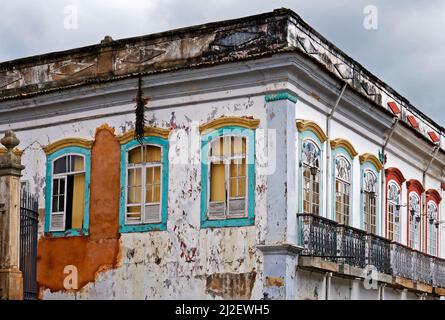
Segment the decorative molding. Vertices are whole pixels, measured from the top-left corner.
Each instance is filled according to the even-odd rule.
[[[374,155],[369,153],[366,153],[359,156],[360,164],[362,165],[367,162],[368,162],[374,165],[377,170],[378,171],[382,170],[383,166],[383,165],[379,159],[375,156]]]
[[[200,133],[210,130],[214,130],[228,126],[237,126],[242,127],[248,129],[255,129],[259,126],[260,120],[251,118],[243,117],[222,117],[217,119],[213,120],[199,126]]]
[[[427,202],[431,200],[435,201],[437,205],[438,204],[441,202],[442,198],[437,190],[433,189],[430,189],[426,191]]]
[[[165,139],[168,139],[171,132],[171,129],[167,129],[155,127],[145,127],[144,130],[144,135],[145,137],[149,136],[153,136],[158,137]],[[131,130],[117,137],[118,140],[120,144],[125,144],[135,139],[135,130]]]
[[[297,97],[293,95],[288,92],[284,91],[280,92],[279,92],[272,94],[267,94],[265,97],[266,102],[270,102],[282,100],[288,100],[294,103],[298,102],[297,101]]]
[[[407,181],[406,180],[406,184],[408,189],[408,193],[411,191],[416,191],[421,195],[425,190],[421,182],[416,179],[411,179]]]
[[[105,123],[100,126],[96,128],[95,135],[96,136],[98,132],[102,130],[106,130],[110,132],[113,135],[115,135],[115,129],[116,128],[112,127],[106,123]]]
[[[392,167],[385,170],[385,176],[387,177],[387,181],[389,181],[389,177],[391,177],[395,179],[399,182],[400,185],[404,183],[406,180],[401,171],[397,168]]]
[[[307,131],[312,131],[319,139],[323,144],[327,139],[326,135],[320,126],[314,122],[309,120],[298,120],[297,119],[296,124],[297,127],[300,132]]]
[[[337,138],[339,139],[332,140],[330,143],[332,149],[334,150],[338,148],[344,148],[349,154],[352,158],[353,158],[359,154],[357,152],[351,143],[345,139],[341,138]]]
[[[22,156],[24,152],[23,150],[20,150],[16,148],[14,150],[13,148],[13,153],[16,155],[21,157]],[[3,147],[0,147],[0,155],[6,154],[7,153],[7,149]]]
[[[52,143],[42,147],[44,151],[47,155],[55,152],[66,147],[71,147],[75,146],[85,148],[90,150],[92,146],[94,141],[81,138],[65,138]]]

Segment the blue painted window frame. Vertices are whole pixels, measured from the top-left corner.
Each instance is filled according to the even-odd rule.
[[[299,133],[298,142],[299,142],[298,147],[298,186],[297,190],[299,191],[298,208],[298,213],[303,213],[303,166],[302,164],[303,142],[307,140],[312,142],[319,148],[320,152],[320,197],[319,210],[320,216],[324,216],[324,203],[323,199],[324,191],[324,145],[313,131],[306,130]]]
[[[141,141],[141,142],[135,139],[126,143],[121,146],[120,175],[120,187],[121,191],[120,196],[119,225],[119,231],[122,233],[137,233],[153,231],[165,231],[167,228],[168,193],[169,169],[169,163],[168,159],[169,149],[169,140],[155,136],[146,136]],[[142,143],[154,145],[161,147],[162,157],[161,155],[162,170],[161,175],[162,179],[161,202],[161,223],[154,223],[131,225],[125,224],[127,185],[127,163],[128,151]]]
[[[53,237],[65,237],[84,236],[88,236],[89,232],[89,201],[91,158],[91,150],[86,148],[75,146],[71,146],[60,149],[47,156],[46,167],[46,187],[45,210],[45,216],[44,233]],[[82,155],[85,160],[85,194],[83,227],[80,229],[70,229],[63,231],[50,231],[51,208],[52,194],[53,166],[54,161],[66,155]]]
[[[252,226],[255,222],[255,142],[255,130],[245,128],[238,126],[226,126],[221,128],[215,129],[207,134],[201,136],[201,201],[200,205],[201,217],[201,228],[212,228],[233,227]],[[248,169],[247,170],[248,175],[247,180],[247,216],[240,218],[229,218],[217,220],[209,220],[207,216],[209,193],[209,145],[215,138],[224,136],[240,136],[246,138],[247,150],[247,157],[246,157]]]
[[[345,158],[349,162],[351,166],[350,196],[349,217],[349,226],[353,226],[353,209],[354,193],[353,195],[354,189],[354,160],[347,151],[347,150],[340,146],[339,148],[332,150],[332,162],[331,166],[332,170],[331,175],[332,180],[331,185],[331,219],[336,222],[335,201],[335,181],[336,183],[335,168],[336,168],[335,163],[337,157],[341,156]]]
[[[361,179],[360,184],[361,184],[360,213],[361,211],[360,218],[360,227],[363,231],[364,229],[364,191],[363,193],[364,187],[364,180],[366,170],[372,171],[377,178],[376,195],[376,235],[380,235],[381,225],[380,226],[381,220],[380,214],[381,208],[380,201],[382,192],[381,189],[381,175],[377,168],[372,163],[368,162],[364,162],[361,166],[360,171],[361,175]]]

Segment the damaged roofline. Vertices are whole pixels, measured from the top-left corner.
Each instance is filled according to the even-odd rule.
[[[151,34],[114,40],[114,39],[109,42],[103,42],[96,44],[65,50],[41,54],[0,62],[0,71],[6,71],[17,66],[32,63],[44,63],[50,60],[72,54],[83,53],[90,55],[92,51],[96,51],[106,47],[122,47],[128,44],[132,44],[145,41],[151,41],[164,38],[180,37],[180,35],[192,33],[195,35],[199,35],[201,33],[206,33],[211,30],[215,30],[222,27],[227,27],[236,28],[238,24],[245,23],[250,23],[264,20],[268,18],[292,15],[301,19],[298,15],[291,10],[282,8],[270,12],[233,19],[213,22],[186,27],[169,30]]]
[[[16,70],[18,66],[35,65],[40,65],[59,58],[74,55],[78,58],[95,54],[100,52],[122,48],[128,45],[140,42],[148,41],[154,45],[157,39],[161,42],[174,39],[178,39],[187,34],[194,37],[205,34],[209,34],[212,30],[224,29],[229,32],[240,27],[246,27],[265,22],[269,19],[274,18],[278,21],[285,19],[306,30],[310,38],[318,38],[322,45],[340,57],[350,66],[379,86],[403,106],[406,110],[415,114],[423,121],[441,134],[445,134],[445,128],[410,103],[409,100],[376,76],[336,46],[315,30],[296,13],[289,9],[282,8],[269,12],[240,18],[209,23],[171,30],[153,34],[116,40],[104,41],[100,44],[93,45],[62,51],[27,57],[0,63],[0,72]],[[122,79],[128,77],[136,77],[140,74],[147,75],[189,68],[199,67],[242,60],[254,59],[278,53],[295,51],[288,45],[272,50],[268,48],[262,49],[261,53],[249,54],[245,56],[228,56],[222,61],[202,61],[171,68],[165,68],[161,70],[141,70],[118,75],[111,73],[96,74],[96,76],[87,78],[80,78],[76,83],[62,80],[52,82],[60,82],[55,87],[48,84],[46,88],[32,84],[14,89],[6,89],[0,92],[0,101],[28,97],[38,94],[43,94],[69,88]],[[283,31],[289,33],[288,24]],[[316,60],[312,55],[306,53],[306,56]],[[340,79],[339,75],[335,75]]]

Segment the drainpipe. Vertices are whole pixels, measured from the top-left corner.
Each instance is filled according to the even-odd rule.
[[[382,283],[379,288],[379,300],[385,300],[385,290],[386,284],[384,283]]]
[[[325,276],[325,300],[330,300],[330,292],[331,286],[332,272],[327,272]]]
[[[425,169],[422,174],[422,184],[425,189],[426,187],[426,175],[437,155],[440,149],[441,142],[439,142],[439,144],[435,146],[431,155],[431,158]],[[422,203],[423,217],[425,217],[425,219],[428,219],[425,214],[427,214],[426,209],[426,194],[424,191],[422,194]],[[422,227],[423,233],[422,231],[421,241],[425,242],[424,239],[425,230]],[[426,250],[425,245],[425,243],[423,243],[423,249]]]
[[[382,193],[381,202],[381,212],[380,216],[383,217],[381,225],[381,235],[385,235],[386,203],[386,196],[387,198],[385,187],[386,182],[385,169],[385,157],[386,149],[389,143],[390,139],[391,139],[400,120],[399,117],[396,117],[391,128],[389,133],[382,148],[382,152],[383,158],[382,164],[383,166],[381,172],[381,195]]]
[[[326,146],[326,176],[325,180],[326,182],[325,186],[326,206],[326,211],[328,208],[328,203],[330,203],[329,198],[330,194],[328,193],[330,192],[329,181],[331,174],[331,163],[330,159],[331,159],[330,136],[331,136],[330,129],[331,129],[330,122],[337,108],[346,89],[347,85],[347,83],[345,83],[337,99],[335,104],[328,115],[326,121],[326,133],[327,137]],[[327,218],[329,218],[329,214],[327,210],[326,213]]]

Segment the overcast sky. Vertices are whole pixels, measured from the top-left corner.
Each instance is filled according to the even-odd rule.
[[[284,7],[292,9],[314,28],[337,46],[403,95],[413,104],[443,126],[445,126],[445,87],[444,77],[445,71],[445,1],[439,0],[422,1],[408,0],[334,0],[243,0],[103,0],[57,0],[16,0],[1,2],[0,37],[0,62],[27,56],[73,48],[98,43],[106,34],[116,39],[164,31],[169,29],[234,18],[270,11],[276,8]],[[364,9],[368,5],[374,5],[378,10],[378,30],[367,30],[363,24],[365,18]],[[72,11],[74,5],[78,13],[77,29],[67,29],[63,26],[68,13]]]

